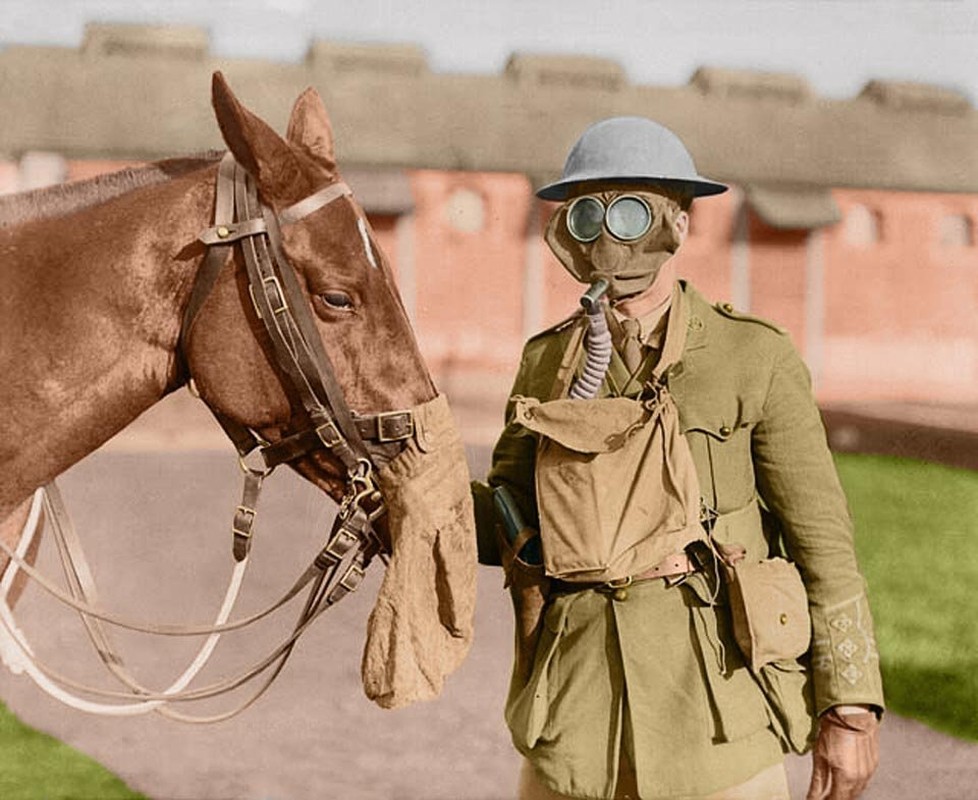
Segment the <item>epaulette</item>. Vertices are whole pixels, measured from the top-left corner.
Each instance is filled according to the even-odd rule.
[[[713,307],[722,315],[733,320],[750,322],[762,325],[781,335],[786,335],[787,331],[775,323],[767,319],[755,316],[736,310],[732,304],[728,302],[717,302]]]
[[[561,321],[531,336],[526,343],[532,342],[551,335],[561,333],[571,328],[583,318],[584,314],[583,309],[580,309]]]

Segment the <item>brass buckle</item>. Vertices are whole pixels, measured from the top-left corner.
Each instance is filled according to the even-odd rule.
[[[413,412],[409,411],[398,411],[379,413],[376,415],[377,437],[377,441],[381,443],[400,441],[411,437],[414,432],[414,425]],[[392,435],[388,435],[385,431],[385,422],[389,420],[395,420],[406,416],[407,421],[406,426],[407,430],[403,433],[399,433]],[[396,426],[397,422],[392,423]]]
[[[341,526],[324,548],[324,552],[339,562],[350,549],[358,544],[359,540],[357,536]]]
[[[263,290],[273,313],[278,314],[287,311],[289,307],[281,284],[277,276],[273,275],[262,279]],[[269,286],[273,287],[274,293],[269,290]]]
[[[362,581],[366,573],[359,564],[353,562],[349,567],[341,579],[339,583],[347,592],[351,592],[355,591]]]
[[[615,601],[622,602],[628,598],[628,588],[633,584],[633,576],[630,575],[623,578],[613,580],[607,582],[596,589],[603,594],[610,594]]]
[[[331,449],[344,440],[333,421],[330,420],[315,428],[315,433],[324,446]]]

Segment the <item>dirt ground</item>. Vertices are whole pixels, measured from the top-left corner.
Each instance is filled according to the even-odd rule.
[[[65,709],[36,690],[27,678],[0,672],[0,695],[22,719],[89,754],[121,776],[132,787],[157,800],[503,800],[513,797],[518,759],[509,744],[501,710],[508,679],[511,639],[510,609],[496,570],[481,568],[475,640],[471,654],[437,701],[398,711],[381,711],[364,698],[358,678],[364,626],[380,579],[380,564],[373,567],[364,586],[321,619],[300,645],[279,681],[265,697],[237,719],[214,726],[188,727],[156,717],[98,718]],[[63,476],[62,489],[89,552],[106,607],[158,621],[209,621],[219,604],[230,568],[230,520],[240,487],[235,460],[217,432],[203,426],[187,441],[167,440],[172,447],[145,453],[149,434],[139,429],[82,462]],[[285,470],[271,477],[261,504],[253,564],[239,604],[240,614],[259,608],[288,587],[320,545],[333,513],[330,503]],[[937,734],[919,724],[889,714],[883,730],[883,761],[867,800],[969,800],[978,785],[978,747]],[[17,610],[22,626],[43,658],[85,680],[100,680],[100,668],[82,636],[79,621],[33,588]],[[117,637],[130,665],[147,683],[164,687],[192,657],[187,644],[127,634]],[[278,641],[290,620],[288,611],[256,631],[227,637],[201,680],[214,679],[256,659]],[[791,759],[789,766],[794,798],[804,798],[808,759]],[[474,473],[484,472],[489,451],[479,442],[469,450]],[[40,562],[54,574],[49,542]]]

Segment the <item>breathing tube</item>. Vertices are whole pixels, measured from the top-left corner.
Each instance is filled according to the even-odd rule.
[[[579,300],[588,318],[588,327],[585,340],[586,357],[582,373],[576,378],[569,391],[569,397],[573,399],[594,399],[605,377],[610,363],[612,351],[612,340],[604,311],[603,297],[609,287],[609,282],[603,278],[595,281]]]

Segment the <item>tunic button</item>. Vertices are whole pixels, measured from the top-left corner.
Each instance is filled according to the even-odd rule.
[[[779,621],[781,625],[786,625],[788,621],[788,616],[786,613],[782,613],[779,618]]]
[[[732,434],[732,429],[728,426],[725,425],[720,427],[719,432],[722,437],[728,437]]]
[[[732,304],[728,302],[723,304],[722,307],[726,312],[731,312],[735,309],[734,308]]]
[[[614,590],[612,597],[616,601],[622,602],[628,599],[628,590],[625,588],[618,588]]]

